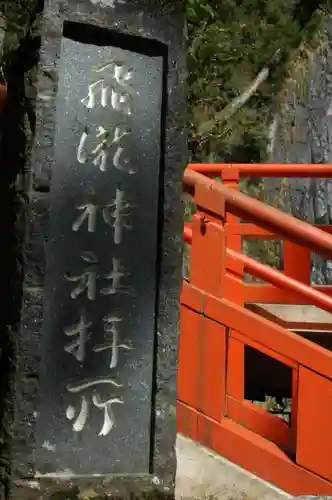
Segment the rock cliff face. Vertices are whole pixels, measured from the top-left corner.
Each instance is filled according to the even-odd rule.
[[[289,99],[292,103],[292,112],[293,116],[287,133],[290,137],[285,148],[280,135],[280,127],[276,138],[272,157],[272,161],[276,163],[332,163],[332,21],[328,19],[320,48],[314,56],[310,64],[306,82],[290,82],[287,94]],[[332,178],[330,179],[294,179],[290,181],[290,210],[296,217],[316,224],[327,225],[332,224]],[[312,261],[312,282],[318,284],[332,284],[332,262],[314,255]],[[305,83],[306,91],[300,96],[298,90],[300,83],[302,88]]]

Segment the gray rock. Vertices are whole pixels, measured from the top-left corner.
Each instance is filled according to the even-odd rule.
[[[294,111],[295,125],[293,132],[289,131],[292,136],[291,144],[288,151],[285,151],[281,159],[280,154],[280,147],[275,149],[273,161],[289,163],[332,163],[332,22],[328,19],[326,27],[328,42],[314,58],[309,72],[308,93],[307,102],[296,103]],[[332,179],[291,179],[290,184],[291,209],[294,216],[314,224],[325,225],[332,225]],[[332,262],[313,254],[312,259],[312,282],[318,284],[332,284]],[[293,92],[292,87],[289,92]]]

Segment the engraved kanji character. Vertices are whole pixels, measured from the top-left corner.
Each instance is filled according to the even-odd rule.
[[[80,295],[86,290],[88,299],[92,301],[96,299],[96,282],[98,277],[97,274],[97,268],[98,260],[96,256],[93,252],[86,251],[81,254],[80,258],[89,264],[83,271],[83,273],[77,276],[70,276],[67,274],[65,274],[65,278],[70,282],[78,283],[76,287],[72,291],[70,295],[72,299],[76,299]]]
[[[126,218],[131,214],[127,210],[132,206],[124,199],[124,191],[117,188],[114,202],[108,205],[107,204],[107,208],[114,208],[114,210],[110,212],[108,210],[103,213],[105,223],[111,226],[112,225],[114,229],[114,244],[120,244],[122,240],[122,232],[123,228],[127,229],[131,229],[131,226],[126,222]]]
[[[101,436],[107,436],[114,426],[115,424],[115,418],[114,413],[112,409],[112,404],[122,404],[125,402],[119,398],[111,398],[103,402],[101,400],[100,396],[97,394],[92,396],[92,400],[94,404],[97,408],[104,409],[104,420],[102,428],[98,435]]]
[[[130,273],[126,272],[126,270],[121,266],[119,258],[113,257],[112,259],[113,267],[112,271],[108,274],[104,275],[106,280],[111,280],[111,285],[108,286],[101,289],[100,293],[104,295],[113,295],[117,293],[124,293],[130,295],[134,295],[133,290],[131,286],[126,286],[121,284],[121,279],[126,276],[130,276]]]
[[[83,211],[74,222],[72,225],[72,230],[76,232],[79,230],[85,220],[88,219],[88,232],[94,233],[96,229],[97,210],[98,208],[96,204],[92,203],[89,203],[77,206],[77,210]]]
[[[75,432],[80,432],[83,430],[87,420],[89,411],[89,407],[87,398],[83,395],[81,395],[81,407],[78,416],[76,416],[76,411],[74,406],[73,405],[69,405],[66,410],[66,416],[68,420],[75,420],[72,427]]]
[[[85,204],[80,205],[75,207],[82,212],[73,223],[72,226],[72,230],[76,232],[80,229],[86,219],[87,219],[88,223],[88,232],[94,233],[96,229],[97,215],[98,210],[100,205],[99,205],[97,196],[95,190],[90,188],[87,197],[89,201]]]
[[[105,172],[107,169],[107,163],[110,147],[117,144],[118,146],[113,156],[112,163],[115,168],[126,173],[131,174],[135,173],[135,170],[126,166],[130,163],[128,158],[122,158],[125,149],[119,144],[122,138],[131,133],[131,131],[128,127],[120,126],[115,127],[113,133],[101,126],[97,126],[97,131],[96,138],[93,142],[94,144],[91,149],[90,153],[88,153],[86,145],[89,135],[89,131],[86,126],[81,136],[77,152],[77,159],[80,164],[85,164],[91,156],[93,164],[99,167],[100,171]]]
[[[125,350],[131,350],[134,348],[132,346],[127,344],[119,343],[120,337],[119,324],[123,319],[119,317],[111,314],[103,317],[105,337],[105,343],[93,347],[93,352],[101,352],[105,350],[111,349],[112,353],[111,356],[110,367],[111,369],[116,368],[118,363],[119,349],[121,348]],[[112,334],[112,337],[111,341],[108,340],[109,334]]]
[[[96,229],[97,216],[98,210],[101,210],[103,215],[103,212],[108,210],[107,206],[103,206],[98,200],[97,196],[94,190],[90,188],[88,196],[88,203],[77,206],[76,208],[82,212],[72,224],[72,230],[76,232],[80,230],[86,218],[88,222],[88,232],[94,233]],[[107,219],[107,214],[102,217]]]
[[[132,115],[132,95],[137,93],[132,87],[130,83],[133,75],[133,68],[128,68],[122,63],[121,63],[114,60],[95,71],[100,75],[104,74],[104,76],[89,86],[88,95],[80,101],[89,109],[93,109],[96,104],[96,96],[100,94],[101,104],[102,107],[107,107],[110,101],[112,108],[128,115]]]
[[[64,328],[64,334],[70,337],[77,336],[77,337],[64,347],[65,351],[73,355],[78,361],[83,362],[85,357],[85,353],[86,343],[89,339],[91,335],[88,331],[92,324],[93,323],[86,320],[85,314],[82,314],[78,323]]]
[[[71,393],[79,393],[86,389],[100,385],[109,385],[113,387],[120,388],[122,387],[122,384],[118,384],[116,381],[111,378],[101,377],[93,379],[87,379],[77,383],[67,385],[67,391]]]
[[[122,160],[122,156],[125,151],[123,147],[119,146],[116,151],[113,157],[113,165],[117,170],[121,171],[130,175],[137,173],[136,169],[126,166],[130,163],[128,158],[123,158]]]
[[[69,421],[74,421],[72,427],[75,432],[81,432],[84,428],[89,415],[89,406],[88,397],[83,394],[80,394],[81,402],[80,408],[78,414],[74,405],[69,404],[66,409],[66,416]],[[98,435],[106,436],[111,430],[114,425],[115,421],[111,406],[114,403],[123,403],[122,399],[113,396],[104,402],[101,402],[99,393],[92,395],[92,403],[98,408],[104,408],[104,420],[102,428]],[[94,386],[107,385],[118,388],[123,387],[111,378],[99,378],[97,379],[88,380],[67,386],[67,391],[74,394],[76,393],[80,393]]]

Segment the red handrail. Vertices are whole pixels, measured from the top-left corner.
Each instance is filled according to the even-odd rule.
[[[231,257],[237,261],[241,262],[244,266],[244,271],[251,275],[263,280],[281,289],[295,294],[300,297],[307,299],[311,304],[332,314],[332,298],[321,292],[292,278],[284,276],[281,272],[259,262],[245,255],[227,248],[227,256]],[[191,244],[192,242],[192,229],[185,225],[184,232],[184,239],[186,243]]]
[[[220,176],[222,172],[233,170],[238,170],[240,177],[283,177],[306,178],[310,177],[321,178],[332,178],[332,164],[222,164],[200,164],[189,164],[188,169],[201,173],[208,176]]]
[[[285,276],[279,271],[261,263],[243,254],[234,251],[230,249],[227,249],[227,255],[232,257],[243,263],[245,272],[246,272],[273,285],[286,291],[294,293],[300,297],[308,299],[310,304],[314,305],[332,314],[332,298],[321,292],[290,277]]]
[[[191,191],[196,185],[200,185],[220,195],[220,199],[225,201],[227,211],[245,220],[256,224],[261,227],[279,235],[297,244],[302,245],[314,252],[322,255],[329,259],[332,259],[332,236],[323,231],[263,203],[245,194],[227,187],[222,184],[188,168],[185,171],[183,181],[185,190]]]

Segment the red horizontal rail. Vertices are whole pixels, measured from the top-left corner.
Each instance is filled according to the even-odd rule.
[[[237,223],[227,223],[227,230],[228,234],[237,235],[243,236],[246,239],[256,239],[277,240],[281,239],[279,235],[265,230],[253,224],[247,223]],[[327,233],[332,234],[332,225],[315,225],[314,227],[323,231]]]
[[[311,177],[318,178],[332,178],[332,164],[222,164],[200,164],[189,164],[188,169],[210,176],[220,176],[222,172],[229,170],[238,170],[240,177],[282,177],[305,178]]]
[[[258,262],[251,258],[243,254],[227,249],[227,255],[231,256],[244,264],[244,271],[273,285],[286,291],[294,293],[309,300],[311,304],[316,306],[332,314],[332,298],[290,277],[287,277],[280,272],[268,266]]]
[[[284,290],[295,294],[300,297],[308,300],[312,304],[332,314],[332,298],[327,295],[312,288],[294,279],[285,276],[280,272],[266,265],[262,264],[251,258],[245,255],[227,248],[227,256],[231,257],[244,265],[244,271],[277,287]],[[185,225],[184,232],[184,238],[185,242],[190,244],[192,241],[192,229]]]
[[[188,167],[185,171],[183,181],[185,189],[194,190],[197,185],[207,188],[210,192],[219,195],[221,201],[225,201],[227,211],[245,220],[256,224],[263,228],[280,235],[286,239],[303,246],[314,252],[324,256],[329,259],[332,259],[332,236],[314,227],[309,224],[267,205],[245,194],[230,188],[197,172],[190,170]]]

